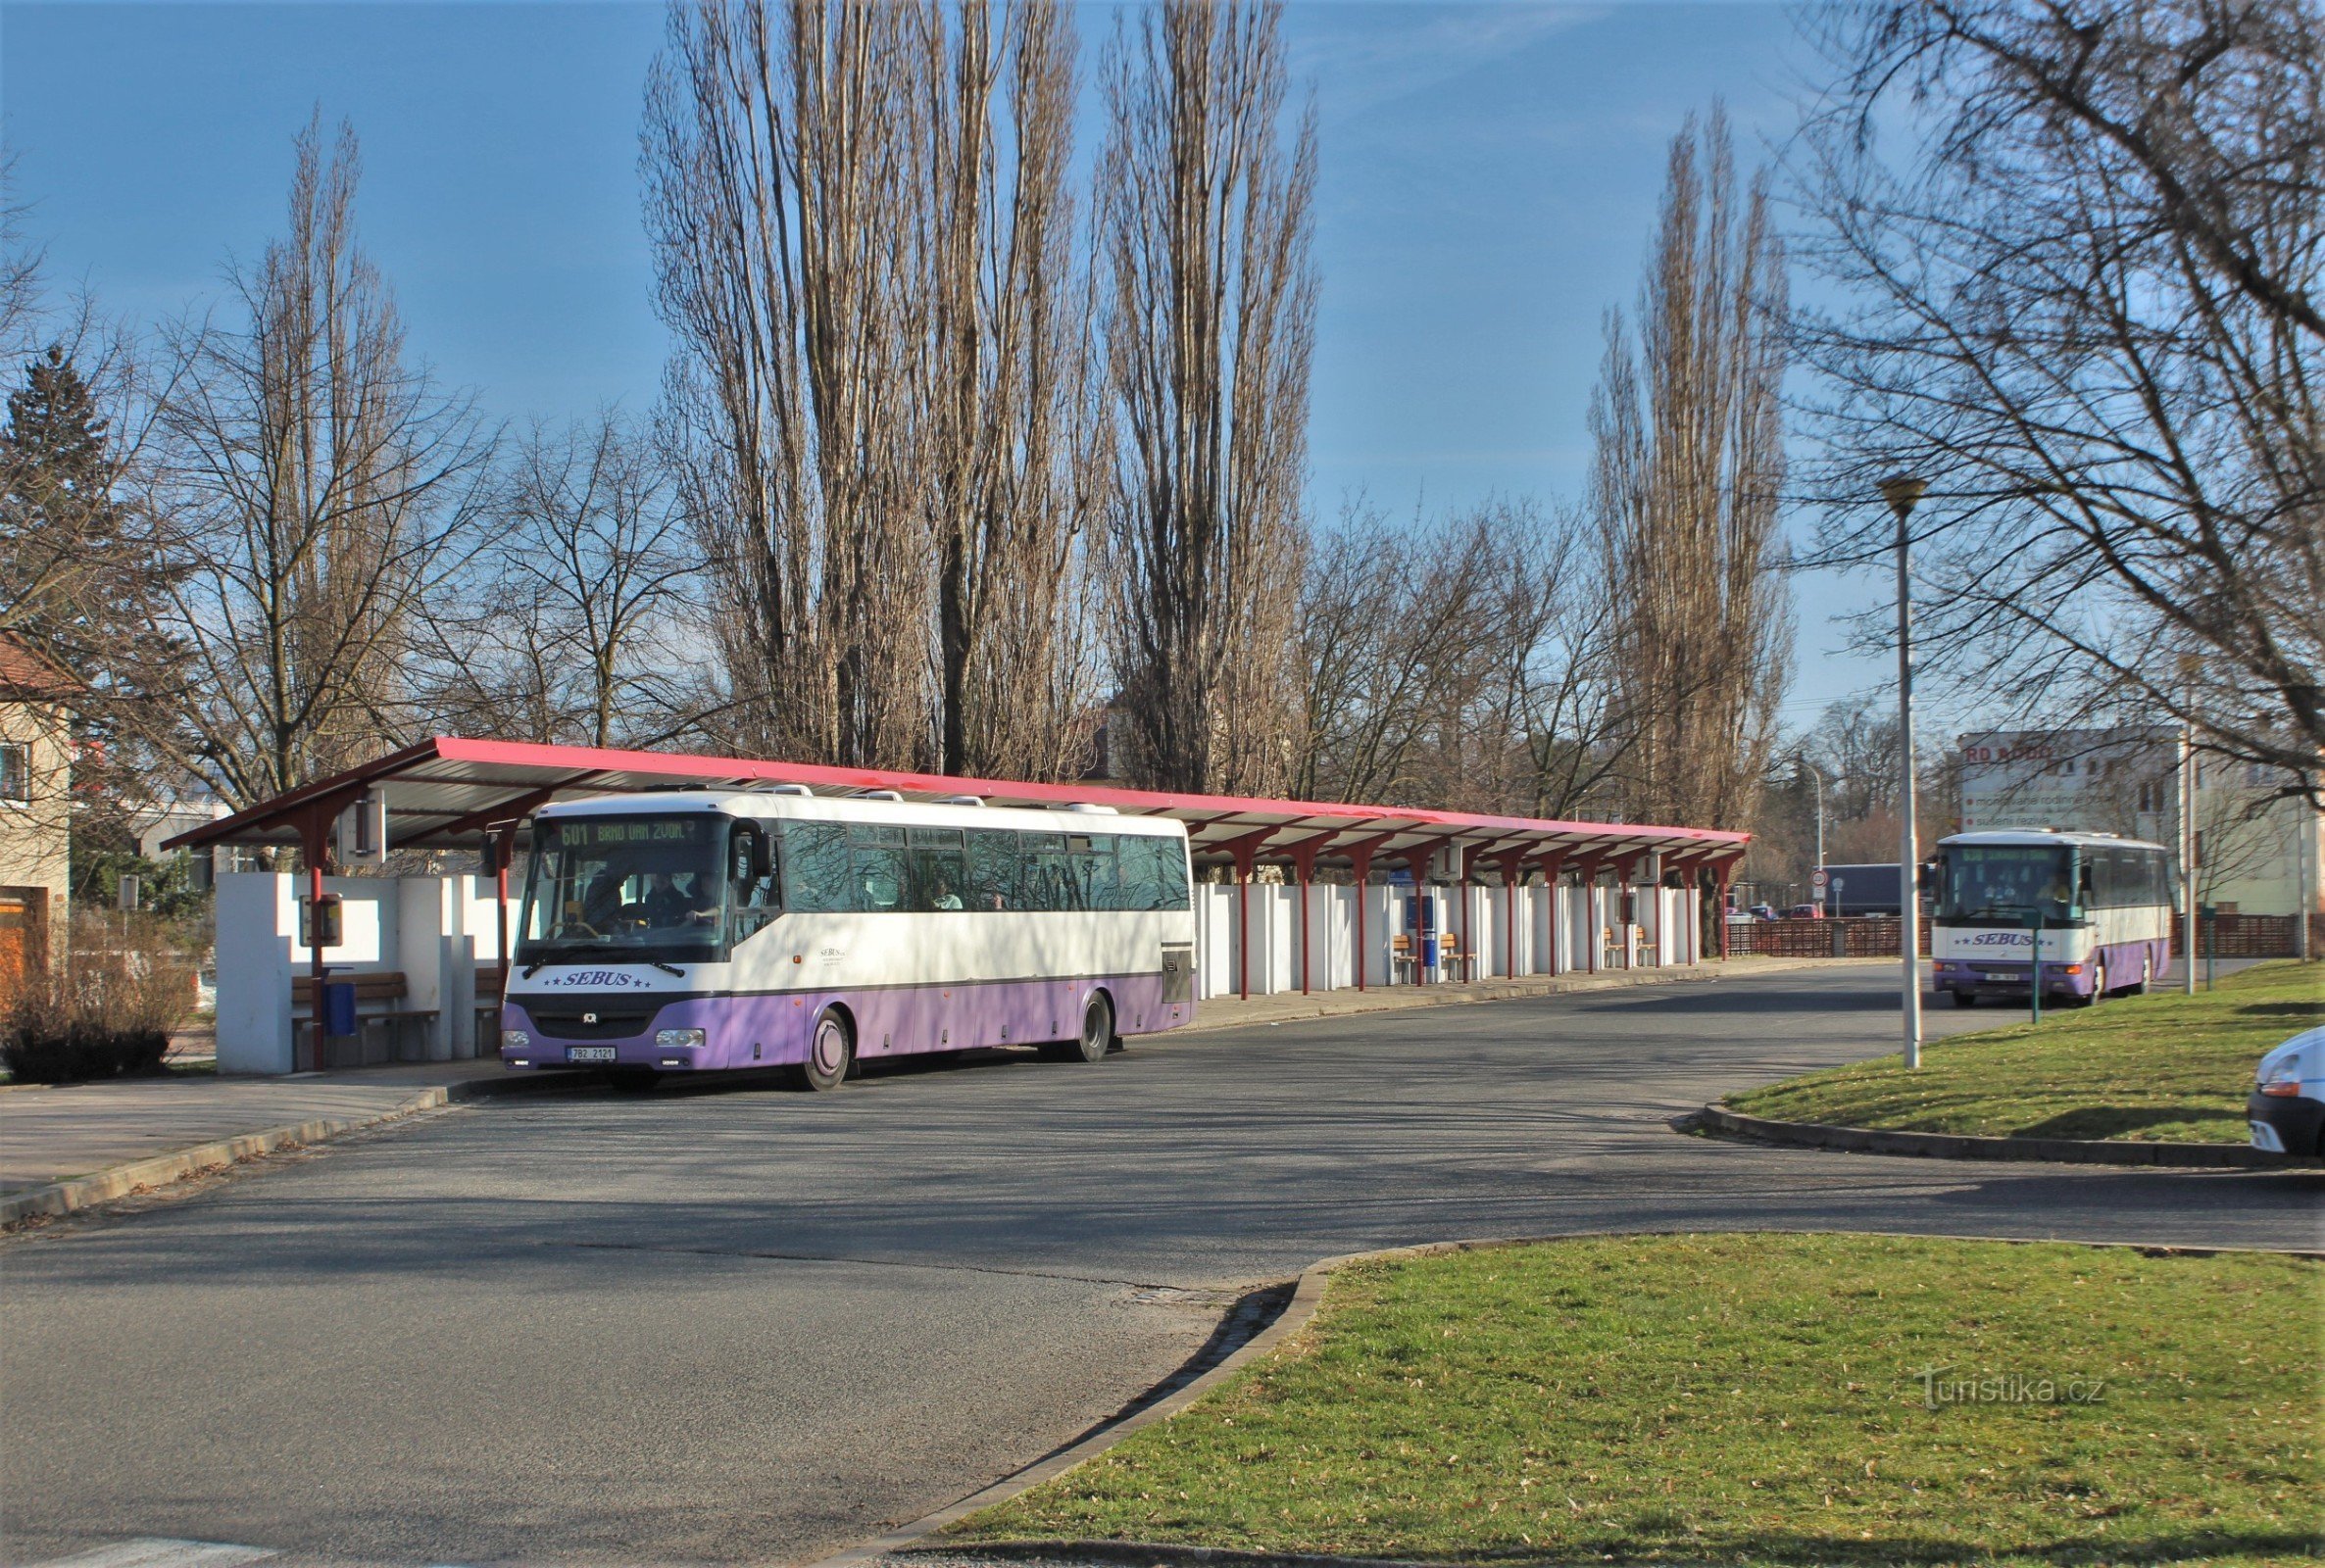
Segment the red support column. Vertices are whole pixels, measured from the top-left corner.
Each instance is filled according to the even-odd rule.
[[[1372,849],[1367,845],[1355,848],[1351,852],[1356,887],[1356,951],[1354,957],[1356,988],[1361,992],[1366,989],[1369,952],[1366,937],[1366,915]]]
[[[324,869],[328,855],[328,830],[333,812],[319,805],[307,812],[299,824],[302,858],[306,866],[308,886],[307,918],[310,957],[310,1002],[313,1070],[322,1070],[325,1063],[323,987],[324,980],[322,902]],[[291,1065],[293,1071],[299,1070],[295,1038]]]
[[[1312,878],[1315,857],[1314,849],[1305,847],[1295,852],[1294,858],[1299,880],[1302,991],[1304,995],[1311,993],[1312,955],[1311,940],[1311,906],[1312,900]]]
[[[1469,893],[1467,851],[1465,847],[1457,847],[1458,872],[1455,884],[1459,905],[1460,949],[1467,960],[1474,963],[1475,957],[1471,929],[1471,901]]]
[[[1727,894],[1735,859],[1727,857],[1718,862],[1715,886],[1715,908],[1717,955],[1722,961],[1729,956],[1729,937],[1727,913]]]
[[[1235,862],[1238,885],[1239,922],[1238,957],[1239,961],[1239,992],[1242,1000],[1249,1001],[1249,952],[1251,941],[1249,918],[1249,893],[1251,862],[1247,855],[1238,854]]]
[[[496,881],[497,949],[501,981],[497,1004],[504,1005],[513,962],[509,919],[509,875],[513,853],[515,830],[513,826],[493,834],[488,840]],[[479,1054],[483,1054],[483,1042],[478,1042]]]

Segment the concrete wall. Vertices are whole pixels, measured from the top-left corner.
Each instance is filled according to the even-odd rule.
[[[1412,982],[1410,969],[1392,970],[1394,934],[1406,929],[1407,906],[1415,895],[1436,899],[1438,931],[1459,938],[1466,902],[1468,949],[1476,957],[1459,978],[1501,978],[1513,966],[1518,975],[1587,972],[1607,927],[1618,927],[1623,889],[1610,886],[1428,888],[1417,893],[1410,885],[1312,886],[1309,891],[1309,951],[1303,959],[1299,887],[1256,882],[1242,895],[1234,884],[1197,884],[1195,892],[1199,998],[1237,997],[1243,978],[1243,913],[1248,906],[1252,939],[1248,980],[1253,996],[1301,991],[1306,963],[1311,991],[1354,986],[1356,966],[1362,962],[1368,987]],[[1694,889],[1634,889],[1630,966],[1679,965],[1694,961],[1689,935],[1700,896]],[[1360,896],[1364,900],[1364,943],[1359,952],[1355,916]],[[1616,954],[1596,959],[1602,969],[1625,966],[1619,941]],[[1431,979],[1458,978],[1444,969]]]
[[[435,1013],[425,1024],[408,1026],[420,1058],[437,1060],[472,1057],[498,1044],[477,1038],[475,969],[499,961],[493,883],[472,876],[400,878],[325,877],[324,890],[343,899],[342,943],[323,949],[323,961],[333,977],[399,970],[407,980],[403,1009]],[[289,873],[223,873],[217,880],[218,1042],[221,1072],[277,1074],[293,1070],[292,977],[308,971],[309,954],[299,943],[305,877]]]

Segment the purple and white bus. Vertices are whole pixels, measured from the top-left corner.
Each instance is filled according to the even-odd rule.
[[[501,1058],[510,1070],[599,1067],[635,1086],[668,1073],[787,1066],[812,1089],[837,1088],[861,1059],[1032,1043],[1067,1059],[1099,1061],[1122,1035],[1157,1032],[1192,1021],[1195,1005],[1190,858],[1182,822],[1115,814],[1110,808],[989,808],[973,797],[912,805],[891,794],[835,798],[784,784],[759,790],[654,793],[549,806],[533,818],[531,859],[502,1023]]]
[[[2143,991],[2169,963],[2173,886],[2169,852],[2161,845],[2102,834],[2044,831],[1989,831],[1951,836],[1937,845],[1937,896],[1931,941],[1935,987],[1965,1007],[1986,997],[2026,999],[2034,982],[2033,917],[2041,917],[2040,956],[2044,996],[2087,1001]]]

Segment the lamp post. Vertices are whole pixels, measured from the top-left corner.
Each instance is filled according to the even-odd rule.
[[[1815,805],[1815,818],[1816,826],[1814,870],[1824,871],[1826,863],[1825,831],[1825,791],[1829,783],[1844,781],[1837,775],[1830,779],[1803,754],[1796,754],[1795,760],[1798,764],[1811,773],[1816,778]],[[1812,901],[1821,907],[1827,902],[1812,884]]]
[[[1918,1069],[1922,1037],[1920,977],[1918,964],[1919,921],[1917,874],[1918,858],[1912,706],[1912,670],[1908,567],[1908,515],[1927,488],[1924,479],[1901,472],[1880,481],[1879,490],[1895,514],[1899,681],[1901,853],[1900,868],[1903,987],[1903,1055],[1906,1069]]]

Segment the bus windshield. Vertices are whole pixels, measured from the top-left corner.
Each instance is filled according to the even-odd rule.
[[[2048,921],[2067,920],[2074,914],[2072,851],[2064,846],[1952,845],[1945,850],[1944,874],[1935,913],[1940,918],[2021,924],[2038,909]]]
[[[515,958],[525,965],[594,958],[657,962],[713,961],[721,956],[725,908],[723,861],[729,819],[721,813],[690,813],[575,817],[537,825]]]

